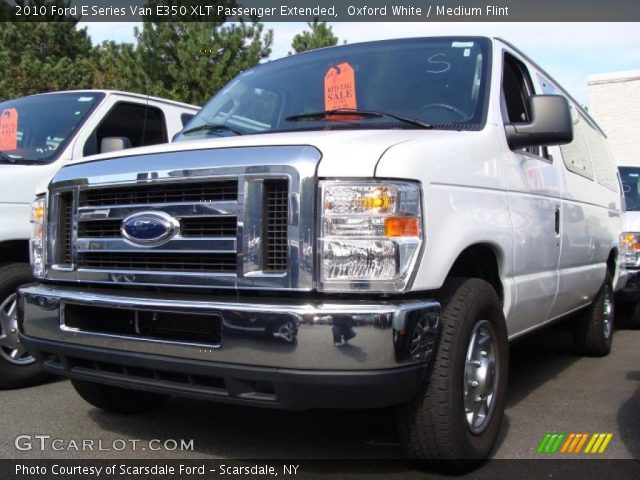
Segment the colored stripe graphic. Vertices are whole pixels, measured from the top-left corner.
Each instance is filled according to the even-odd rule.
[[[553,432],[551,433],[547,433],[539,445],[537,449],[537,453],[553,454],[557,451],[566,435],[565,433],[557,433]]]
[[[557,453],[568,454],[577,454],[581,453],[594,454],[603,454],[613,437],[613,433],[569,433],[569,434],[554,432],[545,433],[545,435],[537,448],[537,453],[542,454],[553,454]]]

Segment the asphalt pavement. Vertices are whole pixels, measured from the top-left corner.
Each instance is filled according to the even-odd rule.
[[[55,380],[44,385],[20,390],[0,392],[0,458],[95,458],[99,459],[122,458],[160,459],[164,458],[299,459],[354,458],[358,459],[403,458],[390,409],[361,411],[329,410],[289,412],[233,406],[174,398],[161,410],[136,416],[121,416],[107,413],[92,407],[80,399],[67,380]],[[616,330],[612,353],[606,358],[581,358],[574,353],[569,329],[562,324],[533,335],[511,346],[511,360],[509,398],[503,427],[494,459],[540,459],[536,449],[547,432],[613,433],[612,440],[599,458],[618,459],[640,459],[640,330]],[[82,451],[82,441],[94,441],[93,449]],[[182,439],[188,450],[175,449]],[[41,441],[36,435],[49,436]]]

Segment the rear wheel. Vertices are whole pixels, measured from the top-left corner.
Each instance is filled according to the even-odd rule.
[[[434,360],[432,372],[418,397],[411,402],[398,408],[398,420],[399,432],[411,456],[422,459],[479,459],[489,456],[498,437],[506,400],[508,365],[508,345],[506,327],[501,304],[495,291],[488,282],[478,279],[452,279],[443,289],[441,323],[442,332]]]
[[[12,263],[0,266],[0,388],[4,389],[25,387],[39,383],[45,380],[48,376],[39,363],[27,352],[19,341],[17,327],[17,298],[16,291],[19,286],[34,281],[28,264]]]
[[[72,379],[71,382],[78,394],[86,401],[96,407],[113,413],[128,414],[132,414],[141,413],[154,410],[160,407],[167,401],[169,397],[165,395],[135,390],[131,390],[82,380]]]
[[[579,353],[586,356],[600,357],[610,353],[612,342],[615,316],[614,297],[611,275],[608,272],[604,283],[593,302],[590,306],[586,309],[574,320],[573,331],[574,342]]]

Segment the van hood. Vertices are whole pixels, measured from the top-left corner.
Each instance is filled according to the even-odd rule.
[[[18,163],[14,164],[0,164],[0,204],[4,203],[9,204],[30,204],[33,200],[36,194],[45,191],[48,183],[60,166],[57,162],[49,164],[22,164]]]
[[[139,155],[209,149],[246,147],[306,145],[316,147],[323,155],[318,168],[318,176],[373,176],[376,164],[387,149],[395,145],[412,140],[419,136],[436,133],[432,131],[408,129],[406,130],[345,130],[292,132],[211,138],[142,147],[86,157],[73,163],[79,163]]]

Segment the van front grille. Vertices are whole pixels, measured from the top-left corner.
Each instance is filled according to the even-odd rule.
[[[180,233],[182,237],[235,237],[237,234],[237,217],[228,216],[226,217],[196,217],[178,218],[181,224],[181,228]],[[78,232],[78,238],[119,238],[121,235],[120,228],[122,223],[122,219],[108,219],[106,220],[95,220],[83,221],[79,223]]]
[[[184,253],[180,252],[162,253],[153,253],[145,251],[132,253],[108,252],[84,252],[78,254],[78,268],[109,270],[162,271],[189,272],[222,273],[235,273],[237,265],[236,254],[203,253]]]
[[[72,192],[63,192],[58,197],[58,207],[59,211],[58,224],[58,233],[57,237],[58,243],[58,252],[57,265],[65,267],[72,265],[72,234],[73,212],[73,196]]]
[[[287,236],[288,214],[288,189],[287,180],[282,179],[270,180],[264,182],[264,202],[265,220],[263,224],[263,268],[268,271],[285,271],[287,268]]]
[[[103,206],[145,204],[220,201],[237,201],[237,180],[226,180],[224,181],[189,182],[165,184],[141,185],[101,188],[85,190],[80,194],[80,206]]]

